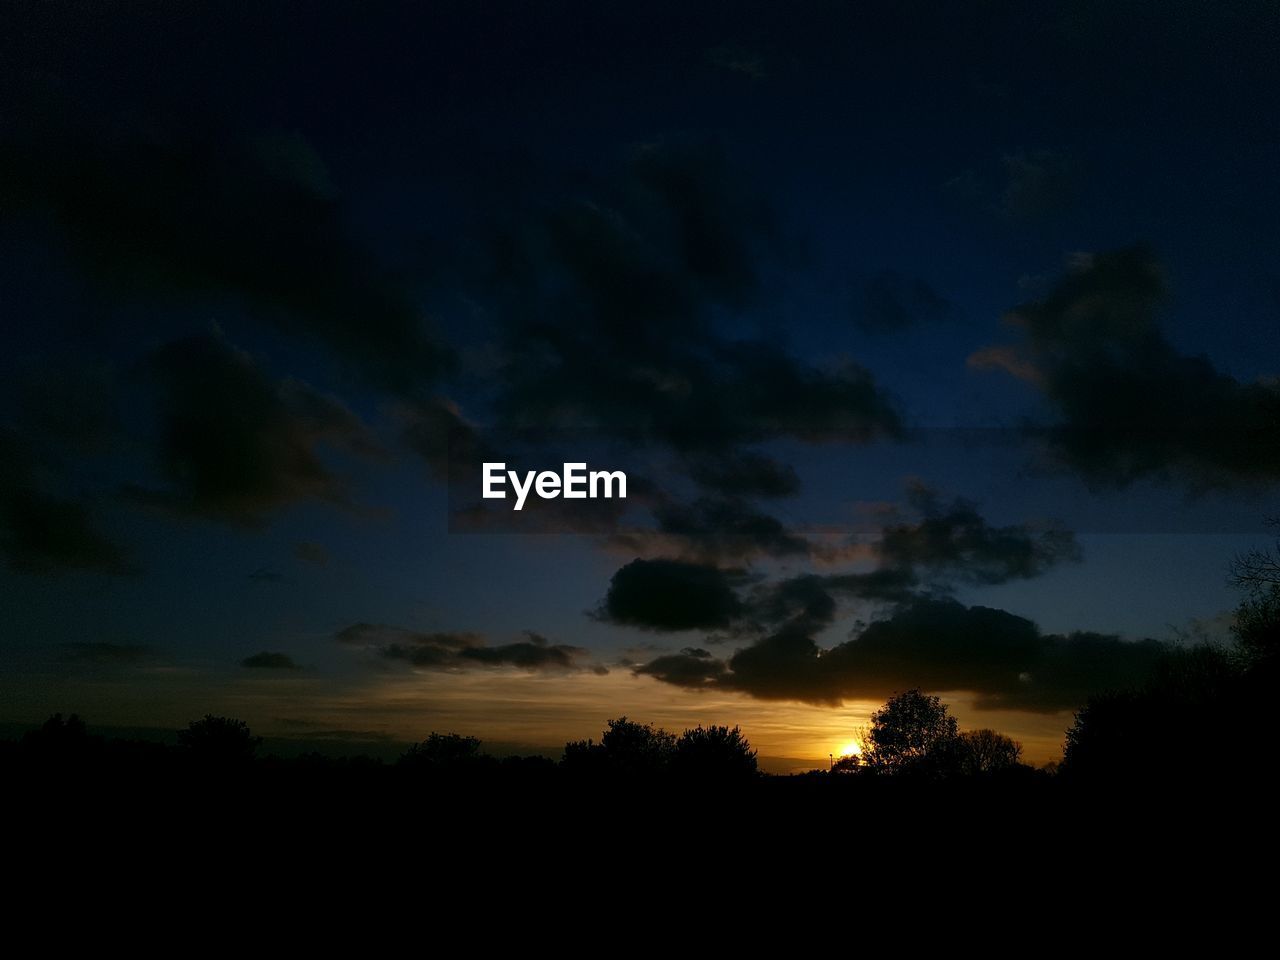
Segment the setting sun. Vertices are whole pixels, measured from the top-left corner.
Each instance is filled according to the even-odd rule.
[[[856,756],[860,756],[862,752],[861,744],[857,741],[849,741],[840,746],[836,752],[837,757]]]

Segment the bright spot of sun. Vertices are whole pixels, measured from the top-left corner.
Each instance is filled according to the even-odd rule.
[[[861,755],[862,749],[860,743],[856,741],[849,741],[838,748],[837,756],[841,757],[848,756],[857,756]]]

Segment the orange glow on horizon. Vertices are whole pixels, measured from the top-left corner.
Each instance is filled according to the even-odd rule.
[[[434,731],[473,735],[499,751],[536,752],[556,759],[566,741],[600,737],[607,719],[624,715],[677,733],[699,724],[740,725],[767,772],[789,773],[826,768],[830,758],[861,754],[863,747],[855,732],[866,728],[882,700],[852,700],[839,707],[751,699],[734,692],[682,691],[620,669],[605,674],[533,675],[506,669],[455,674],[424,671],[342,677],[308,676],[208,676],[194,670],[155,675],[144,689],[133,676],[109,682],[71,681],[60,693],[82,703],[95,724],[179,728],[205,713],[240,717],[266,737],[308,739],[313,729],[336,741],[350,733],[358,751],[365,740],[410,743]],[[949,702],[963,729],[993,727],[1023,743],[1025,761],[1035,764],[1060,758],[1062,739],[1071,715],[977,712],[960,695]],[[53,713],[61,704],[34,688],[17,689],[0,677],[1,722],[24,722]]]

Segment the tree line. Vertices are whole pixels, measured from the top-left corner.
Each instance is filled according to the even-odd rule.
[[[568,741],[558,762],[542,756],[496,757],[484,751],[481,739],[456,733],[433,733],[408,747],[391,765],[366,757],[334,758],[315,753],[287,760],[261,754],[262,740],[240,719],[209,715],[194,721],[178,733],[176,747],[147,741],[110,740],[90,733],[82,718],[57,714],[7,748],[11,760],[54,773],[110,763],[230,776],[248,773],[256,767],[364,770],[388,767],[405,776],[438,780],[464,780],[504,776],[557,777],[567,782],[600,781],[693,781],[742,784],[762,777],[756,751],[738,726],[700,725],[677,734],[624,716],[608,720],[599,739]],[[873,717],[862,737],[863,753],[838,759],[820,775],[895,776],[930,779],[989,776],[1032,769],[1021,763],[1021,745],[992,729],[961,732],[941,698],[913,689],[892,697]]]
[[[893,779],[902,782],[997,780],[1037,777],[1077,784],[1219,783],[1261,777],[1273,742],[1274,698],[1280,684],[1280,544],[1273,549],[1252,551],[1236,558],[1231,567],[1232,580],[1245,591],[1233,622],[1234,645],[1227,647],[1203,643],[1168,651],[1142,685],[1095,694],[1076,714],[1066,733],[1063,760],[1056,768],[1036,771],[1023,763],[1018,742],[990,728],[963,732],[940,698],[916,688],[895,695],[876,711],[859,738],[862,750],[810,775],[846,782]],[[559,762],[542,756],[497,758],[485,752],[480,739],[455,733],[432,733],[389,764],[367,757],[332,758],[315,753],[289,760],[261,755],[261,741],[241,719],[209,715],[191,722],[172,747],[149,741],[110,740],[91,734],[80,717],[55,715],[17,741],[0,742],[0,765],[38,775],[108,770],[118,773],[212,773],[222,778],[255,770],[278,774],[337,773],[358,777],[393,775],[444,782],[513,777],[575,783],[590,781],[697,781],[741,784],[762,779],[755,750],[738,726],[696,726],[678,734],[624,716],[609,720],[600,738],[567,742]]]

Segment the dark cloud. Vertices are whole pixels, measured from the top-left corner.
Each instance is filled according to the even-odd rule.
[[[520,266],[503,271],[506,301],[501,307],[509,358],[501,374],[506,387],[496,404],[503,424],[516,429],[589,429],[627,442],[655,444],[686,452],[725,450],[774,437],[793,437],[814,442],[859,442],[900,430],[897,413],[866,370],[850,362],[822,369],[793,358],[776,344],[727,337],[716,331],[716,311],[736,310],[750,302],[760,288],[759,257],[777,247],[776,229],[753,191],[736,182],[718,150],[651,146],[638,152],[620,181],[584,185],[584,194],[516,231],[518,253],[505,255]]]
[[[689,688],[710,687],[723,683],[727,673],[726,664],[702,648],[686,648],[679,653],[659,656],[637,667],[635,673],[652,676],[672,685]]]
[[[120,575],[137,573],[139,569],[122,548],[101,532],[91,513],[88,503],[46,488],[57,480],[36,456],[29,444],[14,431],[0,429],[0,551],[6,556],[9,568],[16,572],[30,574],[51,574],[63,571],[78,570]]]
[[[340,642],[369,649],[386,659],[406,662],[419,669],[458,671],[479,667],[510,666],[529,671],[571,671],[591,669],[595,672],[607,672],[601,666],[587,664],[591,654],[584,648],[563,644],[553,644],[545,637],[527,630],[525,640],[490,646],[480,634],[465,632],[417,632],[391,626],[365,623],[357,623],[343,629],[335,636]]]
[[[240,665],[246,668],[276,670],[296,670],[302,668],[288,655],[283,653],[263,651],[243,659]]]
[[[808,573],[756,587],[750,594],[745,604],[745,620],[757,629],[768,629],[787,622],[801,625],[808,631],[815,632],[835,621],[840,599],[868,603],[897,604],[907,602],[919,595],[920,586],[915,575],[910,570],[901,568],[882,568],[863,573],[820,574]]]
[[[633,188],[642,198],[628,205],[637,224],[642,226],[651,241],[664,241],[679,266],[711,296],[730,305],[741,305],[754,291],[759,282],[753,246],[762,241],[776,240],[775,218],[759,194],[753,192],[735,178],[722,153],[713,147],[668,145],[646,146],[635,151],[632,162]]]
[[[739,498],[715,498],[705,497],[688,504],[666,501],[653,508],[659,537],[675,546],[681,555],[706,560],[745,560],[757,555],[776,556],[805,555],[810,547],[806,539],[789,531],[778,519],[761,511],[747,501]]]
[[[117,575],[138,573],[139,569],[128,557],[125,551],[99,531],[86,504],[60,498],[35,489],[9,485],[0,479],[0,547],[7,556],[10,569],[20,573],[45,574],[68,570],[84,570]]]
[[[674,631],[726,627],[741,613],[741,604],[735,592],[732,575],[713,566],[666,559],[651,560],[637,559],[620,568],[613,576],[598,617],[615,623],[662,631]]]
[[[1129,642],[1113,636],[1095,634],[1043,635],[1032,621],[987,607],[967,607],[949,598],[922,598],[899,606],[889,618],[871,623],[854,638],[825,650],[813,638],[812,624],[799,617],[786,623],[780,629],[720,660],[696,651],[658,657],[637,668],[635,672],[687,688],[736,690],[761,699],[836,704],[851,698],[881,698],[908,687],[972,693],[979,708],[1056,712],[1079,706],[1092,692],[1139,682],[1168,647],[1154,641]]]
[[[891,568],[915,569],[926,575],[932,574],[982,584],[1000,584],[1016,579],[1033,579],[1060,563],[1078,560],[1081,552],[1074,536],[1069,530],[1053,524],[1037,530],[1025,525],[994,527],[978,512],[975,504],[959,498],[945,508],[933,492],[920,485],[914,485],[909,493],[912,504],[925,516],[917,522],[893,524],[885,528],[876,549],[883,564]]]
[[[1244,484],[1274,484],[1280,477],[1280,385],[1273,381],[1242,383],[1216,370],[1206,358],[1180,355],[1161,333],[1155,318],[1167,292],[1161,268],[1148,249],[1136,247],[1107,253],[1078,256],[1047,298],[1017,307],[1008,319],[1025,333],[1025,341],[1017,347],[994,347],[978,352],[969,360],[973,367],[1003,369],[1038,386],[1062,419],[1046,433],[1053,452],[1068,466],[1094,482],[1123,486],[1144,477],[1181,479],[1195,489]]]
[[[954,305],[935,291],[925,280],[887,269],[869,278],[862,287],[860,305],[854,312],[854,324],[866,333],[880,334],[898,332],[941,320],[954,313]]]
[[[145,371],[160,391],[159,428],[156,457],[170,486],[163,490],[131,490],[135,498],[179,513],[207,517],[244,526],[260,526],[273,510],[312,498],[339,504],[350,503],[346,485],[325,464],[316,449],[322,445],[369,457],[378,451],[362,422],[336,399],[319,393],[297,380],[274,381],[248,356],[214,336],[200,336],[172,342],[156,350],[145,363]]]
[[[468,420],[457,406],[439,398],[404,408],[405,440],[451,488],[451,527],[601,533],[616,547],[644,555],[666,553],[691,561],[743,562],[754,557],[804,555],[811,545],[751,501],[795,495],[800,485],[795,469],[747,447],[782,437],[814,443],[862,443],[901,432],[896,408],[865,369],[845,358],[818,367],[792,356],[780,344],[727,333],[723,321],[756,302],[763,285],[761,265],[782,247],[773,216],[715,148],[662,144],[633,150],[620,176],[581,178],[565,186],[568,199],[511,201],[491,216],[490,254],[474,296],[497,325],[502,346],[487,381],[495,386],[483,425]],[[628,502],[565,503],[535,501],[517,517],[501,501],[479,501],[479,464],[486,460],[514,461],[514,450],[563,443],[569,437],[577,450],[602,441],[635,457],[673,455],[695,487],[691,494],[673,492],[628,470]],[[624,513],[650,512],[653,525],[617,532]]]
[[[0,148],[0,201],[11,210],[28,209],[51,213],[70,246],[90,273],[114,290],[204,301],[231,298],[250,305],[260,317],[289,332],[316,338],[379,385],[404,392],[431,382],[447,364],[446,352],[429,337],[411,291],[380,266],[349,229],[346,214],[318,154],[295,133],[245,137],[198,113],[181,122],[168,113],[126,118],[92,115],[54,94],[42,110],[34,109],[8,126]]]
[[[1154,640],[1125,641],[1112,634],[1076,631],[1066,635],[1054,634],[1043,637],[1037,661],[1027,670],[1019,674],[1019,683],[981,691],[974,704],[978,709],[997,709],[1047,711],[1055,708],[1068,709],[1084,703],[1089,696],[1100,691],[1137,687],[1149,677],[1152,667],[1170,652],[1169,646]]]
[[[62,659],[64,663],[102,667],[131,666],[150,658],[154,652],[148,645],[120,644],[105,642],[75,642],[62,644],[63,655]]]
[[[970,691],[984,706],[1056,711],[1080,704],[1090,691],[1137,676],[1162,649],[1156,644],[1127,644],[1114,637],[1043,637],[1032,622],[1001,611],[962,605],[937,593],[937,577],[991,584],[1040,575],[1055,564],[1076,558],[1079,552],[1071,533],[1055,528],[1040,533],[1023,526],[993,527],[965,500],[943,507],[933,493],[919,484],[911,490],[912,505],[925,516],[917,522],[890,525],[875,548],[881,567],[863,573],[807,574],[755,586],[742,595],[735,588],[740,584],[712,567],[675,566],[685,580],[714,585],[717,616],[683,618],[682,627],[727,628],[727,636],[759,637],[724,660],[697,648],[656,656],[634,669],[677,686],[738,690],[763,699],[789,699],[828,704],[859,697],[880,697],[911,686]],[[855,639],[824,650],[814,638],[837,619],[842,602],[888,605],[891,615],[864,628]],[[650,627],[677,593],[660,577],[637,576],[628,584],[627,602]]]
[[[746,440],[787,437],[813,443],[864,443],[879,437],[900,435],[901,423],[892,401],[882,393],[867,370],[848,359],[828,368],[818,368],[796,361],[777,348],[763,343],[737,342],[720,350],[723,362],[732,370],[719,401],[723,406],[719,416],[730,433]]]
[[[767,633],[785,626],[787,636],[813,634],[834,622],[842,603],[898,606],[949,593],[954,580],[989,585],[1039,576],[1058,564],[1079,559],[1080,551],[1072,533],[1054,524],[1038,529],[1027,525],[991,526],[968,501],[957,500],[945,507],[934,492],[918,482],[909,491],[910,504],[923,517],[911,522],[896,521],[884,528],[881,539],[869,548],[879,566],[864,572],[806,573],[772,582],[749,585],[746,576],[717,566],[725,560],[735,563],[759,554],[778,556],[807,553],[809,543],[788,533],[778,521],[767,518],[743,527],[711,511],[700,523],[663,523],[653,539],[680,552],[680,559],[645,559],[633,561],[615,574],[600,614],[604,619],[656,629],[718,629],[732,636]],[[761,515],[748,511],[743,515],[754,519]],[[618,535],[616,544],[632,542]],[[644,537],[633,537],[634,543],[646,543]]]

